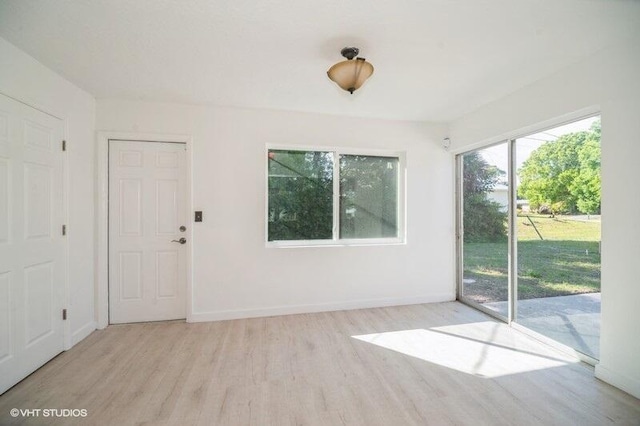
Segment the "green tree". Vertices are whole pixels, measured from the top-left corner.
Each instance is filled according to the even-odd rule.
[[[283,150],[270,150],[268,154],[268,210],[268,237],[269,241],[331,239],[333,235],[334,169],[334,152]],[[351,155],[341,155],[339,160],[340,192],[339,210],[340,218],[339,238],[397,237],[398,193],[398,159],[394,157]]]
[[[268,237],[270,241],[281,240],[304,240],[327,239],[332,238],[333,219],[333,154],[329,152],[272,150],[269,154],[269,222]]]
[[[589,139],[585,143],[579,153],[579,157],[580,169],[578,175],[570,188],[571,193],[576,197],[576,204],[578,211],[588,214],[595,214],[600,212],[601,200],[601,187],[600,166],[601,148],[599,139]]]
[[[396,237],[398,232],[397,226],[398,212],[398,158],[360,155],[340,155],[340,238]]]
[[[553,141],[547,142],[537,148],[523,164],[519,171],[520,183],[517,195],[528,200],[534,209],[544,205],[550,206],[554,213],[598,213],[600,209],[600,122],[596,121],[592,126],[590,130],[566,134]]]
[[[495,166],[489,165],[477,151],[463,155],[463,216],[464,242],[491,242],[503,240],[506,236],[506,214],[502,212],[499,204],[488,199],[487,194],[492,191],[496,184],[500,183],[504,178],[505,173]]]

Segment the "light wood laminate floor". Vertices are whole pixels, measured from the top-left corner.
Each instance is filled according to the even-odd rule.
[[[60,355],[0,397],[0,423],[122,425],[136,424],[203,425],[447,425],[519,425],[540,424],[577,425],[640,424],[640,401],[594,378],[592,369],[460,303],[444,303],[190,324],[175,322],[117,325],[94,333],[70,350]],[[87,418],[10,417],[10,408],[35,409],[87,409]]]

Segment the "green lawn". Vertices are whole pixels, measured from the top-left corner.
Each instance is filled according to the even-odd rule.
[[[600,222],[595,220],[587,221],[578,221],[559,216],[554,218],[531,214],[531,218],[544,240],[540,240],[534,228],[526,217],[518,216],[518,299],[525,299],[595,292],[600,291],[600,255],[599,251],[600,231]],[[507,241],[498,243],[464,243],[464,278],[469,281],[463,286],[465,295],[480,303],[507,300]]]

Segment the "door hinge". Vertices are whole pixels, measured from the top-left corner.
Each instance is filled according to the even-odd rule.
[[[67,231],[67,227],[66,225],[62,225],[62,235],[65,236],[66,236]]]
[[[67,146],[66,140],[62,140],[62,151],[66,151],[66,144]]]
[[[62,318],[63,320],[67,320],[67,309],[63,309],[62,312]]]

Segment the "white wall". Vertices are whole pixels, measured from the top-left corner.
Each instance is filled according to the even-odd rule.
[[[357,119],[314,114],[227,108],[216,108],[100,99],[97,104],[97,128],[102,131],[184,134],[192,136],[193,209],[204,211],[204,223],[193,223],[193,320],[197,321],[362,307],[450,300],[455,298],[453,272],[452,161],[440,145],[447,127],[410,122]],[[266,144],[351,147],[407,151],[407,217],[407,244],[394,246],[290,248],[265,248],[265,212]]]
[[[95,102],[93,97],[70,83],[0,37],[0,92],[64,120],[65,124],[65,136],[68,142],[67,166],[68,170],[68,204],[69,208],[68,229],[68,240],[69,260],[68,264],[69,298],[68,312],[71,332],[66,345],[73,344],[85,337],[95,329],[94,310],[94,220],[93,212],[94,204],[94,140]]]
[[[521,134],[555,122],[558,117],[570,118],[579,116],[581,112],[601,110],[602,124],[602,299],[601,360],[595,371],[598,377],[640,398],[640,334],[637,329],[640,324],[640,292],[638,264],[640,257],[640,225],[639,221],[640,202],[637,185],[640,181],[640,36],[626,44],[611,48],[476,111],[452,123],[451,130],[452,149],[458,151]]]

